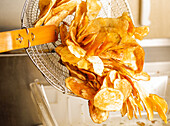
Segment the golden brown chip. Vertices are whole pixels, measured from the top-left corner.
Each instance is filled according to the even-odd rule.
[[[85,99],[92,100],[93,100],[94,96],[95,96],[96,92],[93,88],[88,85],[86,81],[83,81],[75,77],[68,77],[68,79],[67,77],[65,81],[66,83],[66,87],[71,90],[74,94]]]
[[[100,1],[96,0],[87,0],[87,15],[89,19],[90,20],[91,20],[95,19],[101,9],[102,5]]]
[[[111,88],[104,88],[102,89],[98,92],[97,93],[94,98],[94,106],[97,107],[102,110],[111,111],[118,111],[122,108],[123,102],[123,98],[124,98],[122,93],[121,92],[121,91]]]
[[[107,33],[105,32],[102,32],[98,33],[98,34],[91,46],[89,46],[87,52],[87,56],[91,56],[95,54],[95,52],[101,44],[105,41]]]
[[[81,59],[77,64],[77,67],[80,69],[89,70],[91,67],[91,63],[85,59]]]
[[[159,115],[166,124],[167,124],[167,118],[166,113],[168,109],[168,106],[166,101],[162,98],[157,95],[153,94],[150,94],[149,96],[152,102],[153,106],[153,110],[157,112],[158,112]]]
[[[60,22],[65,18],[66,18],[69,13],[69,11],[65,10],[64,10],[60,12],[55,15],[48,20],[45,24],[46,25],[56,25],[56,27],[58,27]]]
[[[78,58],[81,58],[85,56],[86,55],[86,51],[80,47],[76,45],[69,45],[68,47],[69,51],[73,54]]]
[[[134,83],[134,87],[138,93],[141,100],[144,106],[147,113],[148,118],[150,121],[153,120],[153,111],[152,102],[150,100],[149,96],[143,88],[139,86],[140,85],[136,82],[132,82]]]
[[[62,44],[66,45],[65,44],[65,40],[67,35],[67,28],[65,24],[63,23],[60,27],[60,36]]]
[[[130,103],[133,109],[134,113],[136,119],[138,119],[137,112],[137,107],[138,107],[132,95],[128,97]]]
[[[134,34],[135,38],[141,40],[146,36],[148,35],[149,31],[149,27],[147,26],[143,26],[141,27],[136,27],[135,30]]]
[[[70,11],[70,13],[73,9],[74,11],[74,9],[77,5],[78,0],[69,0],[69,1],[62,3],[61,3],[58,5],[56,5],[58,6],[53,9],[53,15],[55,15],[60,12],[64,10]]]
[[[43,2],[42,6],[40,1],[39,5],[41,9],[42,8],[45,8],[43,9],[45,10],[41,10],[39,18],[35,25],[35,27],[40,26],[42,25],[49,14],[51,14],[51,10],[55,3],[59,1],[55,0],[51,0],[50,2],[51,3],[46,6],[48,7],[44,7],[46,8],[43,7],[48,3],[44,3],[43,1],[44,0],[40,0]]]
[[[39,0],[39,6],[40,12],[44,10],[46,7],[47,6],[49,5],[52,0]]]
[[[123,117],[126,115],[127,111],[127,102],[126,100],[123,104],[121,111],[122,118]]]
[[[76,77],[84,81],[86,81],[86,79],[85,75],[82,75],[84,74],[79,71],[78,70],[77,68],[67,63],[65,63],[65,65],[69,71],[71,75],[71,76]]]
[[[89,111],[91,118],[93,121],[93,122],[97,123],[101,123],[107,120],[109,116],[109,112],[104,110],[102,110],[94,106],[92,101],[89,101],[88,103],[89,107]]]
[[[72,66],[77,66],[77,61],[78,63],[81,59],[76,57],[75,55],[70,52],[67,46],[62,47],[64,46],[59,46],[54,50],[61,56],[61,60],[64,62],[69,62],[67,63],[74,65]]]
[[[124,96],[123,102],[125,102],[128,97],[129,97],[132,92],[132,87],[130,83],[125,79],[116,79],[114,82],[114,88],[121,91]]]
[[[127,101],[127,115],[129,120],[131,120],[133,117],[133,108],[129,100],[127,99],[126,103]]]
[[[101,59],[97,56],[90,56],[86,59],[91,63],[92,63],[93,67],[93,72],[100,76],[102,76],[103,71],[104,67],[104,65]]]

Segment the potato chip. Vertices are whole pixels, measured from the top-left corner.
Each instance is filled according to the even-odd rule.
[[[91,56],[95,54],[95,52],[101,44],[105,41],[107,33],[103,32],[102,32],[98,33],[98,34],[91,46],[89,46],[87,52],[87,56]]]
[[[118,34],[113,32],[111,33],[107,33],[106,39],[101,45],[98,49],[97,51],[96,49],[95,55],[99,55],[107,50],[112,47],[117,45],[120,40],[120,38]]]
[[[127,115],[129,120],[131,120],[133,117],[133,108],[129,100],[127,99],[126,103],[127,101]]]
[[[135,118],[138,119],[137,112],[137,107],[138,107],[132,95],[128,97],[130,103],[134,111]]]
[[[52,0],[39,0],[39,6],[40,12],[41,12],[49,5]]]
[[[98,91],[97,93],[94,97],[94,106],[97,107],[102,110],[111,111],[120,111],[121,107],[122,109],[123,102],[123,98],[124,98],[122,93],[121,92],[121,91],[111,88],[104,88],[100,90],[99,89],[99,93]]]
[[[109,116],[109,112],[107,111],[101,110],[98,108],[94,106],[92,101],[89,101],[88,103],[89,107],[89,111],[91,118],[93,121],[93,122],[97,123],[101,123],[107,120]]]
[[[101,9],[102,5],[100,1],[96,0],[87,0],[87,15],[89,19],[90,20],[91,20],[95,19]]]
[[[150,121],[153,120],[153,111],[152,102],[150,100],[149,96],[142,87],[140,87],[138,83],[134,81],[133,84],[134,82],[134,87],[137,91],[142,102],[144,106],[147,113],[148,118]]]
[[[65,10],[62,11],[55,15],[46,22],[45,25],[56,25],[56,27],[58,27],[60,22],[65,18],[66,18],[69,13],[69,11]]]
[[[69,51],[73,54],[78,58],[84,57],[86,55],[86,51],[80,47],[75,45],[69,45],[68,47]]]
[[[38,20],[35,25],[35,27],[39,26],[43,24],[46,18],[50,13],[52,8],[56,2],[59,2],[56,0],[51,0],[50,2],[51,3],[47,5],[49,6],[44,9],[45,10],[40,10],[43,12],[40,12],[40,15]],[[41,2],[40,2],[39,4],[40,8],[45,8],[44,7],[44,1],[43,4],[41,5],[40,6]],[[45,5],[47,4],[46,2]],[[44,0],[40,0],[42,1]],[[41,7],[41,6],[42,6],[43,7]],[[42,13],[43,13],[43,14],[42,15]]]
[[[77,4],[78,0],[70,0],[66,2],[65,2],[61,4],[61,2],[58,6],[57,4],[57,8],[56,6],[53,10],[53,15],[55,15],[60,12],[64,10],[71,11],[77,6]],[[80,1],[81,0],[79,0],[79,1]]]
[[[121,109],[121,114],[123,118],[126,114],[127,112],[127,102],[126,100],[123,104],[122,108]]]
[[[67,34],[67,28],[65,24],[63,23],[60,27],[60,36],[62,44],[66,45],[65,44],[65,43],[66,39],[65,41]]]
[[[73,54],[70,52],[67,46],[63,46],[65,47],[58,47],[54,50],[61,56],[61,60],[64,62],[67,62],[73,65],[73,66],[77,66],[77,62],[81,61],[80,60],[80,58],[78,58]]]
[[[68,79],[67,77],[65,81],[66,83],[66,87],[71,90],[74,94],[85,99],[89,100],[93,100],[94,97],[96,93],[96,91],[88,85],[86,81],[83,81],[75,77],[68,77]]]
[[[86,13],[87,10],[87,7],[86,7],[86,2],[82,1],[80,4],[77,5],[74,21],[75,20],[75,24],[77,27],[79,25],[82,23],[80,22],[81,21],[81,18],[84,18],[85,15],[84,14]],[[83,16],[83,17],[82,17]]]
[[[91,66],[91,63],[85,59],[81,59],[77,64],[77,67],[80,69],[89,70]]]
[[[149,27],[147,26],[143,26],[141,27],[136,27],[135,30],[134,34],[135,38],[141,40],[146,36],[148,35],[149,31]]]
[[[166,124],[167,124],[167,118],[166,113],[168,109],[168,106],[166,101],[162,98],[154,94],[150,94],[149,96],[152,102],[153,107],[154,111],[158,112],[159,115]]]
[[[100,76],[102,76],[103,71],[104,67],[102,60],[97,56],[90,56],[86,59],[91,63],[92,63],[93,67],[94,74],[95,73]]]
[[[125,79],[116,79],[114,82],[114,89],[120,90],[124,96],[123,102],[125,102],[132,92],[132,87],[130,83]]]
[[[67,63],[65,63],[65,65],[69,71],[71,76],[76,77],[84,81],[86,81],[86,79],[85,75],[82,75],[84,74],[80,72],[82,71],[77,71],[79,70],[75,67]]]

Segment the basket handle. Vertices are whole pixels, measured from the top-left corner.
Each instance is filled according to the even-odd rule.
[[[56,26],[52,25],[48,25],[50,26],[42,26],[34,28],[26,28],[18,30],[3,32],[0,33],[0,53],[23,48],[27,48],[31,46],[39,45],[47,43],[54,42],[57,40],[56,30]]]

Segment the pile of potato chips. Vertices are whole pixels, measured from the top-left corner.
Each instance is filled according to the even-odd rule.
[[[138,83],[139,80],[147,81],[151,78],[147,73],[143,71],[144,58],[145,54],[143,49],[136,41],[136,39],[142,40],[148,33],[150,29],[146,26],[140,27],[134,27],[133,23],[127,12],[124,12],[121,17],[115,18],[96,18],[102,6],[101,2],[97,0],[88,0],[84,1],[78,0],[40,0],[39,7],[41,12],[38,20],[34,26],[47,25],[56,25],[59,30],[62,44],[57,47],[56,51],[61,57],[61,62],[70,70],[70,76],[65,80],[67,88],[71,90],[76,95],[85,99],[89,100],[89,110],[92,120],[96,123],[101,123],[106,121],[111,111],[120,111],[123,116],[127,115],[130,120],[134,117],[138,118],[137,111],[141,118],[141,113],[145,108],[149,120],[153,120],[153,111],[157,111],[164,122],[167,123],[167,117],[165,113],[167,112],[168,106],[165,100],[155,94],[148,94]],[[75,16],[71,23],[64,22],[63,19],[75,12]]]

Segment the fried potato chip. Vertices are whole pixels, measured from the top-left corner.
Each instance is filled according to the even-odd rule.
[[[140,87],[138,83],[134,81],[133,84],[134,82],[134,87],[138,93],[141,100],[144,106],[147,113],[148,119],[148,120],[152,121],[150,120],[153,120],[153,111],[152,102],[150,100],[149,96],[142,87]]]
[[[100,90],[99,89],[99,93],[98,91],[97,93],[94,97],[94,106],[97,107],[102,110],[111,111],[119,111],[122,107],[123,103],[123,99],[124,97],[122,93],[121,92],[121,91],[111,88],[104,88]]]
[[[74,9],[77,5],[78,3],[77,2],[81,0],[70,0],[66,2],[63,2],[61,5],[61,3],[58,5],[56,5],[58,6],[53,9],[53,15],[55,15],[60,12],[64,10],[70,11],[70,13],[73,9],[74,11]]]
[[[77,66],[77,62],[81,61],[80,60],[80,58],[78,58],[73,54],[70,52],[67,46],[62,47],[61,45],[61,47],[59,46],[54,50],[61,56],[61,60],[64,62],[67,62],[73,65],[73,66]]]
[[[91,63],[85,59],[81,59],[77,64],[77,66],[79,69],[83,69],[88,70],[91,68]]]
[[[95,73],[100,76],[102,76],[103,71],[104,67],[104,65],[101,59],[97,56],[91,56],[87,57],[87,59],[91,64],[92,62],[93,68],[94,73]]]
[[[127,115],[129,120],[131,120],[133,117],[133,108],[129,100],[127,99],[126,103],[127,101]]]
[[[148,35],[149,31],[149,27],[147,26],[143,26],[141,27],[136,27],[135,30],[134,34],[135,38],[141,40],[146,36]]]
[[[152,102],[154,111],[158,112],[159,115],[166,124],[167,124],[167,118],[166,113],[168,109],[168,106],[166,101],[162,98],[157,95],[153,94],[150,94],[149,96]]]
[[[142,47],[141,46],[137,46],[134,51],[134,54],[136,58],[136,63],[138,70],[135,72],[139,73],[142,72],[144,63],[144,59],[145,53]]]
[[[48,4],[48,6],[44,10],[41,10],[40,15],[38,21],[36,22],[35,27],[42,25],[44,23],[45,20],[50,13],[52,8],[56,2],[58,2],[58,0],[50,0],[50,4]],[[47,3],[45,3],[43,2],[43,4],[41,3],[43,0],[41,0],[41,2],[39,3],[40,8],[44,8],[44,6],[46,6],[47,5]],[[42,4],[42,5],[41,5]]]
[[[76,10],[75,16],[74,21],[75,19],[75,25],[77,26],[81,24],[82,22],[81,18],[84,18],[85,14],[87,10],[87,9],[86,5],[87,7],[86,2],[83,1],[77,5]]]
[[[89,101],[88,103],[89,107],[89,111],[91,118],[93,121],[93,122],[97,123],[101,123],[107,120],[109,116],[109,112],[104,110],[100,110],[100,109],[94,106],[92,101]]]
[[[87,56],[91,56],[95,54],[95,52],[101,44],[105,41],[107,33],[105,32],[102,32],[98,33],[98,34],[94,41],[90,47],[88,47],[87,54]]]
[[[98,49],[97,51],[96,49],[95,55],[99,55],[104,52],[108,50],[110,48],[117,45],[120,40],[120,38],[118,34],[113,32],[111,33],[107,33],[106,39],[101,45]]]
[[[126,100],[123,104],[122,108],[121,109],[121,114],[123,118],[126,114],[127,112],[127,102]]]
[[[39,6],[40,12],[41,12],[49,5],[52,0],[39,0]]]
[[[69,51],[73,54],[78,58],[84,57],[86,55],[86,51],[80,47],[75,45],[69,45],[68,47]]]
[[[62,44],[66,45],[65,44],[65,43],[66,39],[65,41],[67,34],[67,28],[65,24],[63,23],[60,27],[60,36]]]
[[[114,82],[114,89],[120,90],[124,96],[123,102],[125,102],[132,92],[132,87],[130,83],[125,79],[116,79]]]
[[[96,91],[88,85],[86,81],[83,81],[75,77],[68,77],[68,79],[67,77],[65,81],[66,83],[66,87],[71,90],[74,94],[85,99],[89,100],[93,100],[94,97],[96,93]]]
[[[55,15],[46,22],[45,25],[56,25],[56,27],[58,27],[60,22],[65,18],[66,18],[69,13],[69,11],[65,10],[64,10],[60,12]]]
[[[135,118],[138,119],[137,112],[137,107],[138,107],[132,95],[131,94],[128,98],[131,105],[134,111]]]
[[[91,20],[95,19],[101,9],[102,5],[100,1],[96,0],[87,0],[87,15],[89,19],[90,20]]]
[[[142,71],[142,72],[134,74],[133,77],[134,79],[138,80],[149,81],[150,79],[150,77],[146,72]]]
[[[106,77],[104,79],[102,84],[101,89],[104,88],[111,87],[109,88],[114,88],[114,82],[118,77],[118,72],[115,70],[110,70],[110,72],[108,72]]]
[[[67,63],[65,63],[65,65],[69,71],[71,75],[71,76],[76,77],[84,81],[86,81],[86,79],[85,75],[82,75],[84,74],[80,72],[82,71],[77,71],[79,70],[75,67]]]

